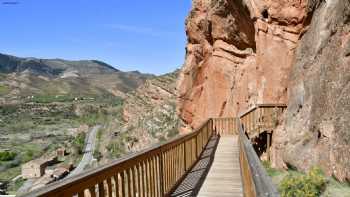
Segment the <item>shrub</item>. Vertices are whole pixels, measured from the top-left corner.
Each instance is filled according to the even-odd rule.
[[[96,150],[93,152],[93,157],[99,161],[102,157],[102,153],[100,151]]]
[[[117,141],[109,143],[106,147],[110,154],[112,158],[118,158],[122,156],[125,152],[125,145],[123,141],[121,140],[117,140]]]
[[[319,168],[312,168],[307,175],[287,175],[282,181],[279,187],[279,191],[280,191],[282,197],[315,197],[320,196],[320,194],[324,191],[326,184],[326,180],[322,172]]]
[[[0,106],[0,113],[3,115],[9,115],[14,113],[18,110],[18,106],[14,105],[2,105],[4,106]]]
[[[85,139],[86,135],[85,133],[80,133],[74,138],[73,143],[74,148],[76,148],[78,150],[79,154],[82,154],[85,143]]]
[[[14,152],[4,151],[6,152],[0,152],[0,161],[9,161],[13,160],[16,156],[17,154]]]

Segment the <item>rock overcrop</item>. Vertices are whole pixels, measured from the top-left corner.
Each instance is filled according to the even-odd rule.
[[[292,166],[305,171],[318,164],[328,175],[333,175],[340,180],[350,179],[350,164],[347,159],[350,155],[349,121],[350,105],[349,81],[350,5],[349,1],[339,0],[330,1],[306,0],[193,0],[193,7],[186,21],[186,29],[188,40],[186,58],[179,77],[178,86],[177,111],[186,126],[182,128],[182,132],[187,132],[197,127],[206,119],[210,117],[220,117],[235,116],[255,104],[266,103],[288,103],[288,108],[284,116],[284,121],[274,133],[272,161],[274,166],[281,167]]]

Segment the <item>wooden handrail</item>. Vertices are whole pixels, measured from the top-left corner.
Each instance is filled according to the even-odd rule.
[[[133,197],[140,196],[144,197],[149,196],[167,196],[173,188],[193,166],[209,141],[210,137],[214,134],[213,129],[213,120],[209,119],[203,123],[201,127],[189,134],[181,136],[167,142],[130,155],[98,168],[89,170],[76,176],[68,178],[47,186],[44,188],[22,195],[27,197],[38,196],[92,196],[128,196]]]
[[[249,136],[250,137],[254,137],[265,131],[271,133],[273,129],[277,126],[279,118],[285,110],[287,106],[284,104],[258,104],[256,105],[240,115],[239,117],[241,123],[242,123],[244,130]]]
[[[286,109],[287,105],[283,104],[258,104],[253,107],[240,115],[237,119],[237,129],[239,137],[240,155],[240,160],[241,172],[244,196],[247,197],[255,197],[260,196],[273,197],[277,197],[279,196],[278,192],[271,179],[267,174],[265,169],[262,165],[260,160],[251,143],[248,139],[246,135],[249,135],[250,137],[254,137],[254,135],[259,135],[262,131],[272,132],[276,125],[275,125],[278,118]]]
[[[245,197],[279,197],[279,194],[275,186],[272,182],[271,178],[267,174],[265,168],[264,168],[251,143],[248,139],[245,133],[243,126],[240,122],[239,118],[237,118],[237,126],[239,130],[239,142],[240,160],[241,172],[243,188],[243,192]]]
[[[218,135],[238,135],[238,131],[236,126],[236,118],[228,117],[224,118],[212,118],[213,122],[213,126],[214,132]]]
[[[280,103],[276,104],[272,104],[272,103],[270,104],[257,104],[247,110],[242,113],[239,114],[239,117],[243,117],[253,111],[257,109],[258,108],[277,108],[275,107],[280,108],[285,108],[288,106],[285,104]]]

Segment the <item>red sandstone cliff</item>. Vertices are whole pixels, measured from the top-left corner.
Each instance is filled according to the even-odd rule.
[[[315,0],[193,0],[193,7],[186,22],[188,40],[186,60],[181,72],[178,84],[178,114],[188,126],[183,132],[196,127],[209,117],[215,117],[234,116],[245,110],[251,105],[259,103],[288,103],[289,107],[285,115],[284,124],[274,133],[273,150],[273,162],[275,166],[282,167],[287,164],[305,170],[316,164],[321,166],[328,174],[333,174],[341,180],[350,177],[349,149],[350,140],[349,127],[350,99],[349,80],[349,0],[343,0],[326,1]]]
[[[257,0],[236,1],[230,0],[194,0],[192,10],[186,22],[188,40],[186,60],[180,78],[178,87],[179,91],[179,112],[184,121],[193,127],[197,126],[205,119],[209,117],[228,116],[235,115],[255,103],[285,103],[287,99],[289,76],[296,45],[307,19],[306,14],[307,7],[305,1],[289,1],[271,0],[267,1]]]

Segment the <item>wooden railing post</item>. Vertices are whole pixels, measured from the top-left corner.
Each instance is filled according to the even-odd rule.
[[[186,156],[186,141],[183,142],[184,150],[183,148],[184,162],[184,170],[186,173],[187,169]]]
[[[267,152],[266,150],[267,154],[267,160],[270,161],[270,148],[271,138],[271,134],[269,131],[267,134]]]
[[[198,156],[198,133],[195,138],[195,154],[196,152],[195,158],[199,157]]]
[[[163,174],[164,176],[163,167],[163,151],[162,151],[158,154],[159,160],[159,177],[160,189],[160,193],[162,197],[164,194],[164,179]]]

